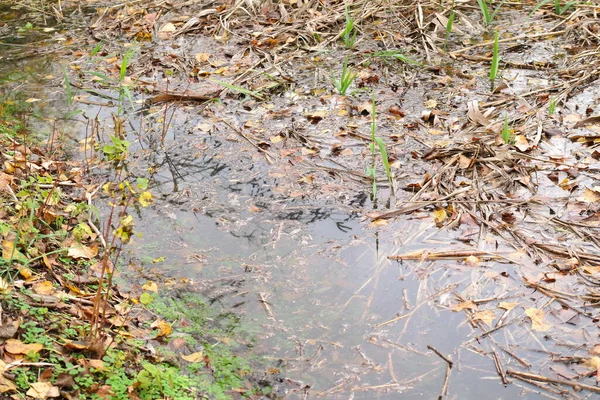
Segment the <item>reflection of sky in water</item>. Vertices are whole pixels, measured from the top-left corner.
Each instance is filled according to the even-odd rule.
[[[330,389],[348,379],[342,391],[323,394],[322,398],[345,399],[352,395],[359,399],[437,398],[444,379],[446,364],[426,348],[431,345],[445,354],[451,354],[473,334],[463,314],[449,311],[451,291],[428,302],[426,298],[453,283],[463,285],[465,274],[449,273],[444,263],[398,263],[387,260],[387,254],[414,249],[402,242],[408,237],[420,246],[434,231],[430,223],[418,219],[405,221],[381,228],[369,228],[354,215],[312,197],[287,198],[275,189],[284,181],[269,176],[262,163],[254,163],[255,152],[241,152],[231,158],[231,145],[224,141],[223,134],[186,139],[180,134],[189,128],[181,126],[178,140],[169,143],[166,157],[158,151],[139,152],[155,170],[152,192],[165,200],[143,211],[137,227],[145,235],[131,246],[138,257],[144,255],[148,259],[166,255],[165,268],[177,275],[192,278],[214,304],[243,313],[245,323],[258,333],[257,351],[286,360],[286,376],[313,385],[312,394]],[[450,393],[460,393],[456,399],[516,399],[520,389],[516,386],[502,387],[490,359],[464,349],[451,357],[457,362],[450,378]],[[399,383],[414,380],[403,392],[378,393],[372,390],[362,391],[359,387],[391,384],[390,361]],[[410,317],[378,328],[374,326],[405,313],[403,291],[413,309],[423,303]],[[269,318],[259,296],[268,302],[273,318]],[[152,147],[151,139],[145,139],[144,148]],[[452,243],[451,237],[443,237],[441,242]]]
[[[256,345],[259,351],[285,359],[311,359],[303,362],[290,362],[286,373],[291,378],[314,385],[314,393],[332,388],[342,379],[353,376],[357,379],[342,392],[327,394],[322,398],[347,399],[351,389],[366,385],[383,385],[389,383],[388,362],[392,360],[394,371],[400,382],[423,376],[402,393],[378,394],[372,391],[355,391],[354,396],[359,399],[436,398],[445,375],[445,363],[426,349],[430,345],[449,355],[470,337],[471,328],[465,324],[464,315],[426,305],[418,309],[411,318],[378,328],[373,325],[405,313],[402,293],[405,289],[412,308],[419,302],[419,291],[430,293],[447,285],[445,270],[436,264],[437,271],[419,279],[407,265],[388,261],[384,256],[392,253],[394,246],[389,238],[381,241],[378,258],[374,232],[365,230],[359,220],[333,212],[324,218],[311,223],[278,220],[261,227],[261,213],[241,228],[244,232],[262,231],[261,241],[219,226],[218,217],[210,218],[179,210],[167,217],[155,213],[156,209],[145,213],[141,226],[145,226],[144,238],[132,247],[143,250],[145,242],[151,244],[159,240],[163,243],[151,256],[167,255],[166,264],[173,267],[178,274],[201,280],[219,279],[225,271],[237,277],[243,271],[242,264],[252,266],[241,286],[230,298],[219,298],[218,303],[224,307],[244,303],[236,309],[245,313],[247,324],[256,325],[262,339]],[[518,397],[519,387],[503,388],[489,359],[468,351],[462,351],[454,369],[450,381],[451,393],[461,393],[457,399],[510,399]],[[207,250],[208,261],[198,268],[186,263],[186,255]],[[269,319],[257,297],[258,292],[266,295],[275,319]],[[377,369],[369,370],[361,353],[376,365]],[[284,223],[283,231],[275,241],[277,223]],[[302,343],[303,357],[298,356],[298,343]],[[167,241],[171,243],[174,252],[165,250]],[[337,229],[339,221],[344,221],[344,230]]]

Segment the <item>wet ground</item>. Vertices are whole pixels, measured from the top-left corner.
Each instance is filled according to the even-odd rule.
[[[594,398],[594,391],[565,386],[565,380],[595,387],[597,324],[597,204],[598,157],[594,150],[597,124],[575,124],[597,114],[597,63],[582,64],[568,53],[576,44],[588,49],[595,42],[594,35],[573,43],[570,30],[560,39],[510,43],[503,48],[503,90],[491,94],[487,80],[490,45],[476,54],[461,49],[480,43],[463,33],[471,28],[483,32],[476,9],[465,8],[450,46],[455,55],[425,49],[445,39],[438,20],[444,10],[426,11],[427,34],[386,37],[425,65],[416,66],[371,57],[381,47],[370,39],[392,21],[419,25],[419,18],[399,7],[397,16],[375,9],[375,25],[364,22],[364,40],[351,52],[333,41],[330,48],[298,35],[310,48],[289,52],[281,48],[296,27],[277,35],[273,47],[258,40],[272,33],[263,19],[253,27],[258,43],[252,43],[223,11],[208,12],[184,30],[196,2],[188,2],[190,9],[149,4],[145,10],[117,8],[93,15],[93,39],[122,40],[117,46],[106,44],[96,59],[88,54],[96,43],[88,38],[86,50],[60,59],[70,61],[75,108],[88,117],[98,115],[98,131],[90,129],[90,119],[71,115],[72,143],[97,131],[100,140],[108,140],[118,91],[117,85],[101,84],[89,71],[115,75],[123,43],[148,31],[155,41],[138,43],[130,76],[136,82],[133,98],[118,102],[127,112],[127,137],[133,144],[129,173],[150,178],[156,203],[139,213],[135,229],[143,234],[128,245],[131,261],[125,276],[184,282],[183,289],[206,296],[214,307],[240,314],[243,327],[258,338],[252,351],[276,363],[286,378],[277,389],[283,398],[369,399],[436,398],[446,389],[448,399]],[[17,61],[13,53],[0,71],[36,71],[30,95],[66,109],[58,59],[35,55]],[[389,186],[381,160],[377,158],[377,196],[372,196],[372,181],[363,173],[373,160],[369,149],[372,95],[377,107],[377,134],[386,142],[395,189]],[[526,21],[518,7],[500,16],[504,37],[518,37],[523,30],[559,31],[561,22],[548,13]],[[339,74],[344,56],[359,73],[354,96],[341,96],[332,89],[331,73]],[[191,96],[224,89],[206,76],[219,80],[237,79],[267,100],[229,90],[216,102],[197,102]],[[514,131],[512,142],[504,145],[499,135],[506,114]],[[589,9],[581,8],[568,26],[586,26]],[[182,95],[184,101],[160,103],[155,96],[166,93]],[[21,44],[12,25],[5,47]],[[557,112],[548,113],[547,98],[557,98]],[[225,31],[237,33],[225,44],[222,39]],[[178,34],[164,28],[172,20]],[[534,374],[517,378],[509,372]],[[562,382],[540,382],[540,376]]]

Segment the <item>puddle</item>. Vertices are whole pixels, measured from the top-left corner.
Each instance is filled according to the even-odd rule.
[[[195,105],[176,105],[166,111],[159,107],[142,107],[143,95],[133,97],[135,112],[128,109],[128,138],[132,143],[131,175],[149,176],[156,203],[136,215],[136,231],[142,233],[127,247],[132,263],[124,275],[134,281],[152,276],[189,281],[189,289],[205,296],[214,307],[240,315],[242,325],[258,339],[252,351],[279,364],[286,379],[284,398],[366,399],[437,398],[444,383],[448,364],[435,351],[452,357],[449,399],[533,399],[546,397],[516,383],[503,385],[489,355],[510,354],[513,344],[529,350],[527,361],[541,368],[565,338],[537,337],[519,320],[510,331],[489,332],[490,342],[479,340],[485,329],[496,325],[477,324],[455,308],[465,294],[483,304],[520,297],[524,307],[547,301],[542,294],[521,287],[523,271],[539,274],[537,265],[527,259],[520,265],[511,258],[516,249],[510,248],[493,233],[466,226],[438,228],[432,218],[433,206],[380,226],[365,217],[375,206],[384,211],[412,198],[410,187],[424,184],[423,176],[437,167],[423,161],[421,157],[428,149],[421,139],[412,142],[409,133],[390,141],[390,154],[395,161],[394,172],[402,188],[392,200],[385,178],[380,179],[380,197],[384,204],[373,204],[364,171],[371,157],[364,138],[368,140],[370,117],[361,113],[360,106],[335,95],[311,95],[299,88],[295,97],[285,94],[275,96],[271,105],[227,100],[203,109]],[[64,94],[60,91],[62,67],[53,56],[24,57],[10,64],[0,59],[0,73],[18,83],[26,73],[39,78],[27,80],[30,94],[57,108],[67,108]],[[468,266],[463,257],[458,261],[391,261],[388,256],[419,250],[434,251],[451,248],[464,248],[477,235],[481,249],[508,256]],[[392,116],[383,121],[378,132],[388,139],[418,120],[425,101],[436,92],[417,85],[404,93],[402,100],[382,95],[381,109],[385,110],[401,101],[411,116],[401,127]],[[532,69],[507,68],[503,75],[517,94],[554,84]],[[106,97],[89,91],[76,106],[88,117],[98,115],[101,135],[111,130],[111,109],[93,104],[107,101]],[[89,120],[79,115],[64,123],[73,143],[90,135]],[[543,195],[561,197],[564,191],[552,182],[564,180],[563,176],[549,178],[540,172]],[[3,43],[11,48],[50,38],[33,35],[28,38],[12,34]],[[448,115],[448,126],[427,126],[430,136],[451,134],[458,117]],[[567,153],[572,143],[553,139],[543,144],[558,154]],[[516,58],[512,61],[552,62],[552,52],[544,47],[538,57]],[[568,109],[577,101],[591,102],[599,95],[594,88],[567,102]],[[187,41],[174,49],[195,54],[202,47]],[[463,108],[471,87],[452,97]],[[517,358],[506,357],[503,367],[518,365]],[[509,194],[517,198],[527,192],[522,187]],[[327,123],[320,123],[322,110],[330,114]],[[108,88],[102,94],[118,96]],[[347,113],[352,114],[352,126],[348,125]],[[338,157],[337,150],[352,150]],[[425,129],[410,133],[424,135]]]

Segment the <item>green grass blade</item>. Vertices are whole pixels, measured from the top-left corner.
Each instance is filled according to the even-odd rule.
[[[508,144],[510,141],[510,132],[508,122],[508,117],[506,114],[505,117],[502,132],[502,138],[505,144]]]
[[[121,63],[120,70],[120,77],[119,81],[122,82],[125,78],[127,69],[134,55],[136,50],[132,47],[130,47],[125,54]]]
[[[73,102],[73,97],[72,90],[68,76],[66,68],[63,68],[64,80],[66,94],[67,98],[67,102],[68,106],[71,106]]]
[[[502,6],[506,1],[507,0],[502,0],[499,5],[495,8],[491,16],[491,20],[495,20],[494,19],[499,12]]]
[[[381,138],[377,137],[376,136],[375,140],[378,146],[379,150],[386,172],[387,177],[391,184],[392,180],[392,177],[390,165],[387,152],[385,143],[384,142]]]
[[[488,25],[492,22],[492,18],[489,12],[488,6],[487,5],[486,0],[477,0],[479,6],[481,11],[484,18],[485,24]]]
[[[498,31],[495,31],[494,38],[494,42],[492,62],[490,70],[490,80],[493,87],[493,84],[497,76],[499,65],[500,56],[499,55],[499,48],[498,35],[499,37]]]
[[[211,81],[220,85],[230,90],[256,98],[262,101],[266,100],[261,96],[258,92],[254,91],[235,85],[225,82],[214,79],[210,79]]]
[[[553,0],[544,0],[537,4],[537,6],[530,12],[529,17],[530,17],[542,7],[547,4],[551,2]]]

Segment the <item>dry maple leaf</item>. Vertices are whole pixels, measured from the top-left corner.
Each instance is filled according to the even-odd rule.
[[[550,325],[545,323],[544,320],[545,315],[543,311],[539,309],[534,308],[530,308],[525,310],[525,314],[531,319],[532,323],[532,330],[537,331],[543,332],[544,331],[548,331],[551,327]]]
[[[478,312],[473,315],[473,319],[475,320],[479,320],[483,322],[489,326],[490,328],[493,327],[493,322],[495,318],[495,313],[491,310],[487,310],[479,312]]]

